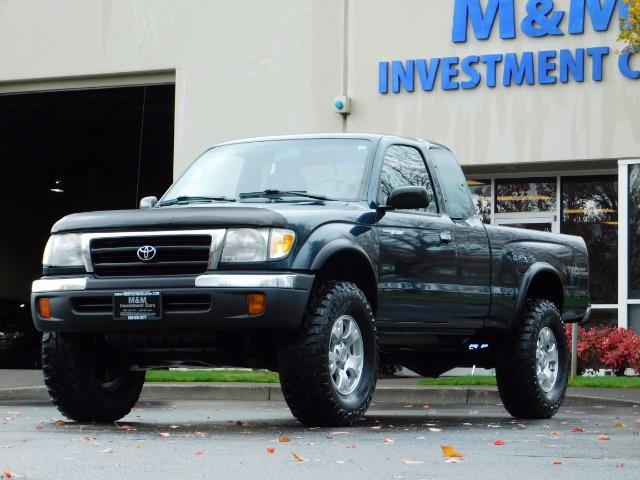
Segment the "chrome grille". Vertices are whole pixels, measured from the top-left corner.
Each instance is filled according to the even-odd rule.
[[[147,235],[119,237],[100,237],[91,239],[89,245],[90,256],[94,273],[99,276],[177,275],[200,274],[207,270],[210,256],[212,239],[211,235],[203,234],[171,234],[167,235]],[[155,250],[155,256],[147,261],[143,261],[138,255],[138,250],[145,246],[152,246]]]

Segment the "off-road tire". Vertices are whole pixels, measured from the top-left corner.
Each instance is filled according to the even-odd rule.
[[[96,346],[95,337],[68,333],[48,332],[42,336],[42,360],[44,380],[53,403],[64,416],[77,422],[91,422],[110,423],[120,419],[128,414],[137,401],[144,383],[145,371],[130,371],[124,366],[120,376],[107,389],[98,377],[96,371],[97,357],[107,353]],[[117,361],[117,356],[113,355],[109,360]]]
[[[378,366],[378,345],[373,313],[370,305],[362,291],[354,283],[330,281],[322,281],[314,286],[300,330],[279,347],[278,359],[280,378],[284,397],[293,415],[304,424],[312,426],[348,426],[363,416],[369,407],[375,388]],[[352,393],[345,395],[338,393],[331,380],[328,355],[331,331],[335,321],[342,315],[349,315],[355,319],[362,335],[364,351],[363,370],[357,387]]]
[[[504,343],[499,349],[496,370],[497,384],[502,401],[507,411],[516,418],[539,419],[551,418],[558,410],[564,399],[567,386],[569,365],[569,356],[566,335],[558,308],[552,301],[536,299],[527,301],[521,317],[521,321],[514,335],[503,339]],[[539,384],[536,372],[537,365],[536,358],[537,341],[539,333],[544,327],[550,328],[555,336],[558,350],[557,378],[553,387],[549,392],[545,392]]]

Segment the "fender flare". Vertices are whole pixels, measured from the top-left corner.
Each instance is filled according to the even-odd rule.
[[[531,265],[521,280],[520,287],[511,324],[512,327],[516,326],[519,319],[525,306],[528,291],[535,277],[541,273],[548,272],[552,274],[557,278],[561,285],[563,285],[562,278],[556,268],[554,268],[551,264],[544,262],[538,262]],[[563,288],[562,296],[564,299],[564,286]]]
[[[329,258],[335,254],[348,252],[356,254],[364,259],[368,265],[372,274],[377,278],[376,271],[369,257],[364,249],[359,245],[345,238],[331,240],[319,250],[313,259],[310,266],[310,270],[315,271],[319,271]]]

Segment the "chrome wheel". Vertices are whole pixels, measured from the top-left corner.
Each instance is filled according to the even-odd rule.
[[[329,372],[334,386],[337,392],[345,396],[351,394],[356,388],[362,376],[364,351],[362,335],[357,323],[354,318],[348,315],[342,315],[335,322],[332,328],[329,345],[328,360],[329,358]]]
[[[545,327],[540,330],[538,337],[536,354],[537,368],[537,377],[539,385],[544,392],[550,392],[555,385],[558,377],[558,347],[555,335],[549,327]]]

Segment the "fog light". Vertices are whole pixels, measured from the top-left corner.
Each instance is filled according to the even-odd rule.
[[[39,315],[43,318],[47,319],[51,318],[51,316],[50,303],[49,298],[39,298],[38,301],[38,307]]]
[[[247,294],[247,309],[249,315],[261,315],[264,313],[266,306],[266,296],[263,292],[258,294]]]

